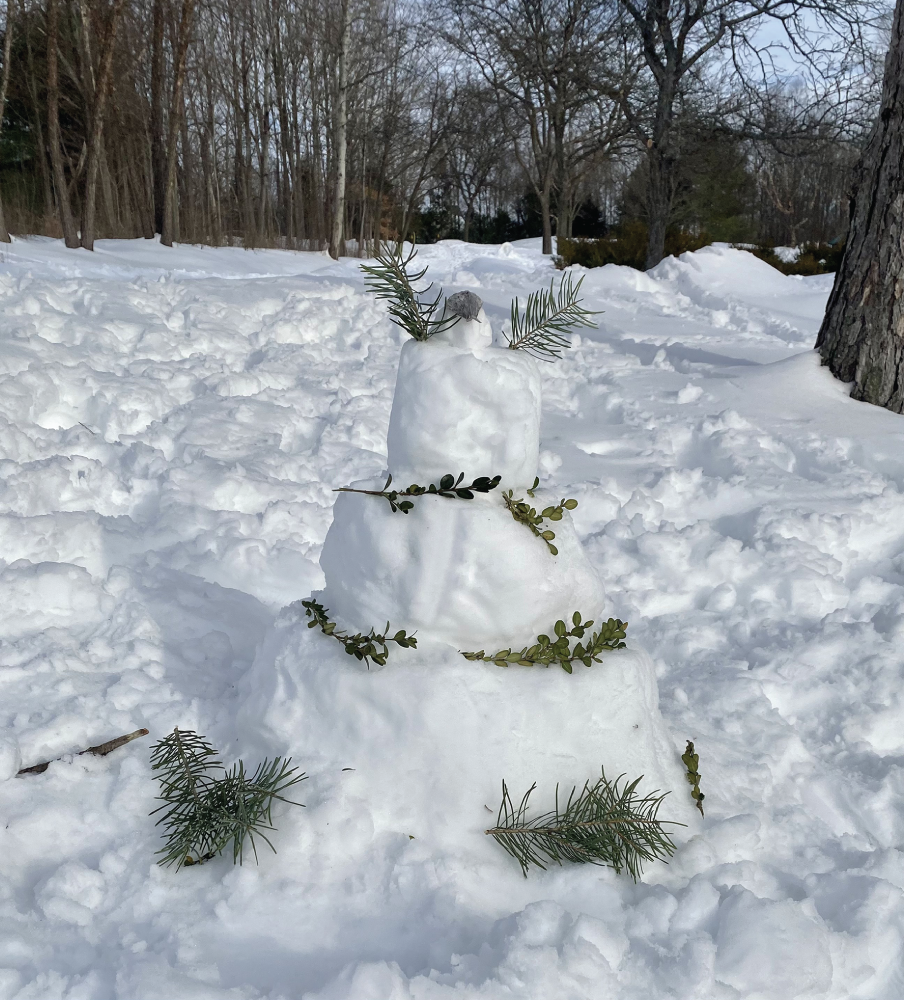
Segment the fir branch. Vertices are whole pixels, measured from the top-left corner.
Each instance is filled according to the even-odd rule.
[[[444,475],[438,484],[431,484],[425,488],[414,483],[403,491],[388,490],[393,478],[390,474],[382,491],[357,489],[348,487],[334,489],[334,492],[350,492],[383,497],[389,502],[392,511],[407,514],[415,505],[409,500],[400,500],[399,497],[415,497],[425,495],[436,495],[448,498],[455,498],[469,500],[474,498],[474,493],[487,493],[496,488],[501,480],[501,476],[496,476],[491,479],[485,476],[479,477],[465,487],[461,485],[465,473],[460,473],[457,479],[451,474]]]
[[[568,335],[575,326],[595,327],[592,317],[597,314],[580,306],[579,292],[584,278],[575,284],[571,274],[564,274],[561,279],[557,295],[552,281],[548,291],[540,290],[529,294],[523,317],[520,311],[517,297],[511,305],[510,330],[506,335],[509,348],[524,350],[541,360],[552,361],[559,359],[563,350],[572,347]]]
[[[515,500],[511,489],[503,492],[503,499],[507,508],[515,520],[529,528],[534,535],[543,539],[552,555],[558,555],[558,549],[552,542],[556,536],[552,530],[543,527],[543,521],[547,518],[552,521],[558,521],[562,519],[564,510],[575,510],[579,503],[573,499],[562,499],[558,505],[548,506],[538,514],[536,510],[521,499]],[[533,487],[527,491],[528,495],[534,497],[534,490],[539,486],[539,478],[535,478]]]
[[[307,616],[314,619],[307,624],[309,628],[320,627],[322,632],[342,643],[347,653],[367,662],[368,668],[371,660],[384,666],[389,654],[387,643],[392,641],[402,648],[416,648],[417,642],[414,634],[408,634],[403,630],[397,631],[393,636],[389,635],[390,626],[388,622],[383,634],[376,634],[373,627],[367,635],[359,633],[351,636],[339,630],[337,624],[329,620],[327,609],[312,599],[301,601]]]
[[[436,318],[443,296],[441,288],[435,299],[423,301],[421,297],[427,295],[433,287],[432,283],[420,291],[415,286],[426,274],[427,266],[415,272],[407,270],[417,254],[414,244],[406,256],[403,243],[379,244],[374,257],[375,264],[360,266],[366,275],[365,282],[378,298],[388,300],[390,316],[394,322],[418,341],[424,341],[456,324],[462,318],[458,315]]]
[[[151,765],[161,784],[160,805],[151,815],[167,810],[156,824],[165,827],[165,845],[158,852],[160,865],[181,867],[201,863],[218,855],[232,842],[233,862],[242,864],[245,839],[250,841],[254,857],[258,860],[255,837],[259,837],[275,850],[265,831],[273,831],[271,812],[274,799],[300,806],[283,796],[284,791],[307,778],[290,765],[292,759],[265,759],[250,778],[246,776],[243,762],[239,761],[226,772],[215,749],[194,731],[177,729],[151,749]]]
[[[691,794],[701,815],[704,816],[704,812],[702,804],[705,796],[701,791],[699,785],[701,775],[698,769],[699,761],[699,756],[695,751],[693,742],[687,741],[686,751],[681,757],[687,771],[686,778],[692,787]]]
[[[636,789],[642,778],[620,785],[624,774],[611,783],[602,770],[600,779],[593,785],[587,782],[579,795],[574,787],[564,808],[560,810],[557,785],[555,809],[530,819],[526,817],[530,798],[536,787],[534,783],[515,809],[504,780],[502,786],[502,799],[495,828],[486,830],[520,865],[525,878],[531,864],[545,870],[547,862],[589,863],[611,867],[618,873],[626,869],[636,882],[642,873],[642,863],[666,859],[674,854],[675,845],[664,826],[683,824],[658,818],[658,810],[666,794],[641,795]]]
[[[600,656],[603,652],[626,647],[625,640],[628,623],[610,618],[584,643],[579,641],[571,648],[569,638],[582,639],[593,624],[593,620],[582,621],[579,611],[572,615],[572,627],[570,631],[563,620],[556,621],[554,628],[555,640],[544,634],[537,637],[537,643],[518,652],[508,649],[501,650],[493,655],[488,655],[482,650],[478,652],[462,652],[463,656],[469,660],[493,662],[498,666],[508,666],[515,664],[525,666],[542,665],[547,667],[556,662],[570,675],[573,671],[573,662],[579,661],[589,668],[593,662],[601,662]]]

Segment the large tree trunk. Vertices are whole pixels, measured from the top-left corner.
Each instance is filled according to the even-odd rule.
[[[182,94],[195,0],[183,0],[179,29],[178,47],[174,64],[174,74],[172,100],[170,108],[164,193],[164,204],[161,237],[161,244],[172,247],[173,241],[173,231],[175,219],[176,167],[179,127],[183,110]]]
[[[336,170],[329,252],[331,257],[336,261],[344,250],[344,233],[347,163],[348,89],[348,52],[350,40],[350,0],[345,0],[342,6],[342,31],[338,56],[338,85],[336,106],[335,141]]]
[[[65,244],[69,248],[78,248],[80,243],[71,208],[67,183],[63,167],[59,118],[59,79],[58,62],[59,24],[57,0],[48,0],[47,12],[47,98],[49,143],[54,185]]]
[[[838,379],[854,383],[851,396],[904,414],[904,0],[897,0],[889,50],[886,61],[881,110],[858,165],[851,207],[851,218],[846,250],[838,272],[816,344],[824,362]]]
[[[2,135],[2,125],[10,74],[10,64],[13,29],[12,2],[10,1],[7,6],[7,14],[3,53],[3,59],[2,78],[0,78],[0,135]],[[0,196],[0,241],[10,243],[11,239],[6,225],[3,207],[2,196]]]
[[[648,148],[647,216],[648,220],[648,240],[645,269],[649,269],[657,265],[665,255],[665,238],[672,205],[677,165],[675,157],[669,154],[668,149],[655,144]]]
[[[86,185],[82,216],[81,235],[81,244],[85,249],[93,251],[96,205],[96,193],[98,172],[103,151],[103,130],[107,99],[112,85],[112,64],[116,38],[125,0],[114,0],[109,16],[101,47],[99,67],[90,122],[90,130],[87,148]],[[111,210],[108,197],[107,212]]]

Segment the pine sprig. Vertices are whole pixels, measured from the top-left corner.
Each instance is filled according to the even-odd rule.
[[[548,291],[542,290],[531,293],[528,297],[523,316],[520,311],[517,297],[511,305],[510,331],[506,333],[509,349],[524,350],[538,359],[551,362],[560,358],[563,350],[571,347],[571,343],[567,336],[574,327],[592,327],[596,325],[591,319],[596,313],[580,306],[579,292],[584,278],[574,283],[571,273],[561,277],[558,293],[554,292],[553,281]]]
[[[603,652],[627,647],[625,642],[627,623],[610,617],[585,643],[580,641],[593,624],[593,620],[582,621],[579,611],[572,615],[572,629],[568,628],[563,620],[556,621],[554,628],[555,640],[546,635],[538,635],[536,644],[524,648],[519,652],[508,649],[501,650],[493,655],[488,655],[482,650],[478,652],[462,652],[463,656],[469,660],[494,662],[497,666],[508,666],[515,664],[525,666],[539,665],[548,666],[556,662],[570,675],[573,671],[573,663],[579,661],[589,668],[593,662],[601,662],[600,656]],[[573,648],[568,641],[577,637],[578,641]]]
[[[686,768],[686,778],[692,787],[691,794],[701,815],[705,816],[702,803],[705,797],[700,788],[699,756],[695,751],[693,742],[687,741],[686,752],[680,757]]]
[[[382,491],[357,489],[348,487],[334,489],[334,492],[351,492],[383,497],[388,501],[392,512],[401,512],[406,514],[415,506],[410,500],[400,500],[400,497],[415,497],[425,495],[436,495],[448,498],[455,498],[469,500],[474,498],[474,493],[487,493],[496,488],[501,480],[500,476],[490,478],[485,476],[479,477],[465,487],[461,485],[465,473],[460,473],[457,479],[451,474],[447,474],[442,477],[439,484],[431,484],[426,487],[413,484],[403,491],[389,490],[392,480],[390,473]]]
[[[360,266],[366,275],[365,282],[378,298],[388,300],[391,319],[416,340],[424,341],[456,324],[461,317],[457,315],[436,319],[443,296],[441,288],[434,300],[423,299],[433,287],[432,283],[424,289],[416,289],[416,284],[424,278],[428,267],[409,271],[417,252],[413,244],[409,252],[405,253],[403,243],[379,244],[374,257],[375,264]]]
[[[291,759],[265,759],[248,778],[241,760],[226,772],[213,747],[195,732],[176,728],[172,733],[151,749],[151,765],[161,784],[160,805],[151,815],[167,810],[156,825],[165,827],[165,845],[158,852],[160,865],[180,867],[204,862],[222,853],[231,842],[234,863],[242,864],[245,841],[249,839],[256,862],[258,858],[255,838],[259,837],[276,853],[265,831],[273,831],[271,811],[274,800],[300,805],[284,797],[283,792],[307,777],[290,765]]]
[[[557,785],[555,809],[532,818],[527,817],[530,796],[537,786],[533,784],[515,808],[504,780],[496,827],[486,830],[520,865],[525,878],[531,865],[545,870],[548,862],[588,863],[611,867],[618,873],[626,869],[635,881],[641,876],[644,862],[665,860],[674,854],[676,845],[663,827],[685,825],[658,818],[658,810],[666,794],[641,795],[636,789],[642,778],[621,785],[624,774],[611,783],[602,769],[601,777],[593,785],[588,781],[579,795],[574,787],[565,806],[560,811]]]
[[[575,510],[579,503],[573,499],[562,499],[558,505],[548,506],[538,514],[536,510],[522,499],[515,500],[511,489],[502,493],[504,503],[515,520],[529,528],[534,535],[543,539],[552,555],[558,555],[558,548],[552,543],[556,536],[552,530],[543,527],[544,520],[558,521],[562,519],[564,510]],[[529,496],[533,497],[533,491],[540,485],[537,477],[532,488],[527,491]]]
[[[307,616],[313,618],[308,624],[309,628],[320,627],[322,632],[340,642],[347,653],[367,662],[368,668],[371,660],[384,666],[389,656],[388,642],[393,642],[402,648],[417,648],[416,636],[399,629],[393,636],[389,635],[390,626],[388,622],[382,634],[376,634],[373,628],[366,635],[360,633],[353,635],[339,629],[336,623],[329,620],[327,609],[311,599],[301,601]]]

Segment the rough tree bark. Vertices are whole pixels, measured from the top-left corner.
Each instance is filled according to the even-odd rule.
[[[904,0],[897,0],[889,50],[886,59],[881,108],[857,168],[846,251],[836,278],[816,344],[825,365],[842,381],[854,383],[851,396],[904,414]]]
[[[163,111],[164,95],[164,21],[163,0],[154,0],[152,19],[151,71],[151,119],[150,123],[151,159],[154,204],[153,208],[155,232],[162,233],[163,228],[163,212],[166,160],[164,137],[164,115]]]
[[[338,83],[336,107],[335,147],[336,153],[336,170],[329,254],[336,261],[344,250],[344,231],[347,165],[348,95],[348,55],[351,24],[349,0],[345,0],[342,6],[342,30],[338,58]]]
[[[6,27],[3,50],[3,58],[2,77],[0,77],[0,134],[2,134],[2,125],[10,74],[11,47],[13,34],[13,19],[12,0],[8,1],[7,8]],[[8,243],[12,242],[6,225],[3,207],[2,196],[0,196],[0,241]]]
[[[161,233],[161,244],[171,247],[173,242],[173,225],[178,134],[183,108],[182,94],[195,0],[183,0],[179,29],[177,53],[174,62],[174,74],[172,100],[169,114],[166,167],[164,186],[163,213]]]
[[[96,193],[98,172],[103,151],[103,130],[107,99],[112,86],[112,64],[116,38],[125,0],[113,0],[102,42],[90,121],[90,129],[87,147],[85,199],[83,205],[81,231],[81,244],[85,249],[93,251],[96,207]]]
[[[64,236],[65,245],[69,248],[79,248],[80,242],[71,208],[68,188],[63,167],[59,118],[59,72],[58,68],[59,22],[57,0],[48,0],[47,9],[47,92],[48,136],[55,194]]]

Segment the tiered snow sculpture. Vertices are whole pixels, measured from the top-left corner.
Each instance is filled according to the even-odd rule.
[[[340,493],[321,557],[326,583],[323,602],[333,614],[356,630],[386,623],[449,643],[461,651],[528,646],[560,619],[569,620],[576,609],[591,619],[603,608],[603,590],[581,547],[569,514],[553,524],[558,555],[552,556],[545,542],[512,517],[500,494],[510,488],[515,499],[527,498],[538,472],[541,395],[537,363],[524,352],[494,346],[491,328],[477,296],[461,292],[447,300],[447,313],[456,309],[461,318],[455,325],[425,341],[409,340],[402,350],[388,434],[388,463],[394,489],[440,482],[443,475],[464,473],[464,484],[478,477],[502,477],[498,489],[465,502],[430,496],[418,498],[409,514],[394,513],[386,501],[355,493]],[[561,499],[538,489],[530,503],[539,510]],[[358,489],[382,490],[383,481],[353,484]]]
[[[303,759],[308,772],[324,776],[322,798],[307,813],[343,836],[311,837],[312,885],[330,865],[370,867],[376,842],[393,845],[390,853],[413,880],[434,878],[441,868],[449,892],[463,908],[488,891],[510,892],[513,869],[484,830],[492,824],[504,779],[516,800],[536,781],[532,808],[551,809],[558,785],[563,802],[571,788],[600,777],[641,778],[643,793],[670,792],[660,818],[685,824],[690,830],[670,829],[679,842],[700,825],[676,746],[660,715],[654,664],[636,645],[606,652],[588,668],[578,661],[570,675],[557,666],[477,663],[459,653],[527,648],[577,612],[599,625],[605,605],[600,582],[583,551],[568,512],[554,522],[556,554],[507,508],[503,490],[541,510],[562,499],[539,489],[529,498],[537,473],[541,398],[537,365],[527,352],[496,345],[478,297],[461,292],[446,301],[446,312],[460,317],[454,326],[437,322],[427,335],[416,314],[401,325],[422,335],[403,346],[388,435],[388,463],[395,491],[441,483],[443,476],[502,477],[497,488],[465,500],[417,494],[408,513],[393,510],[385,497],[340,491],[320,561],[327,584],[316,605],[348,633],[417,631],[417,649],[392,646],[388,665],[362,664],[308,621],[312,603],[301,601],[285,610],[271,629],[241,687],[242,711],[273,752]],[[353,484],[355,490],[387,491],[382,480]]]

